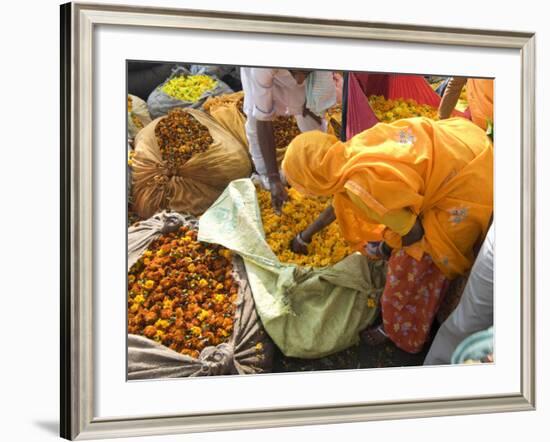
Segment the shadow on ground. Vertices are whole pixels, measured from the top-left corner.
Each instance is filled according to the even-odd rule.
[[[48,433],[55,435],[59,435],[59,422],[57,421],[35,421],[34,424],[37,427],[43,430]]]
[[[360,344],[337,353],[320,359],[302,359],[285,357],[277,348],[274,357],[273,372],[296,372],[330,370],[347,369],[372,368],[416,366],[422,365],[439,325],[434,322],[429,339],[422,352],[415,354],[410,354],[399,349],[392,343],[387,343],[376,346],[368,346],[365,344]]]

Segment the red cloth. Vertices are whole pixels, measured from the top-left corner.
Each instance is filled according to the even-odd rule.
[[[385,288],[381,298],[381,305],[384,330],[390,339],[401,349],[410,353],[416,353],[421,351],[429,333],[434,318],[449,282],[426,253],[419,262],[401,250],[393,253],[388,263],[388,269]]]
[[[419,75],[383,74],[355,73],[350,73],[350,77],[354,77],[360,86],[363,93],[367,97],[374,95],[381,95],[388,99],[412,99],[421,104],[426,104],[438,108],[441,99],[428,83],[423,76]]]
[[[351,139],[354,135],[370,128],[379,122],[368,101],[367,95],[363,91],[362,87],[355,75],[357,74],[350,73],[348,80],[347,117],[346,132],[346,139]]]

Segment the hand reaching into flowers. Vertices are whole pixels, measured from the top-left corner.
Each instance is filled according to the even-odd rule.
[[[300,233],[297,235],[292,239],[290,249],[295,253],[306,255],[308,252],[308,245],[310,241],[305,241],[302,236],[302,233]]]

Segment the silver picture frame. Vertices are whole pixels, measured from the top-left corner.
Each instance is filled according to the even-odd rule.
[[[531,410],[535,408],[535,109],[535,33],[528,33],[332,20],[162,8],[70,3],[61,6],[61,279],[61,437],[72,440],[301,425],[337,423],[435,416]],[[513,49],[521,55],[521,105],[520,114],[521,136],[521,328],[521,390],[518,394],[458,397],[434,400],[409,400],[307,408],[260,410],[227,413],[138,417],[129,416],[117,419],[102,419],[94,416],[93,351],[93,194],[92,129],[93,103],[92,60],[94,26],[105,24],[149,28],[191,29],[355,39]]]

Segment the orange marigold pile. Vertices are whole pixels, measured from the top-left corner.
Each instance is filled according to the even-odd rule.
[[[215,109],[221,106],[235,105],[241,114],[244,114],[243,106],[244,104],[244,92],[236,92],[238,93],[226,94],[209,97],[203,105],[203,109],[207,112],[210,113],[212,109]]]
[[[170,168],[176,169],[182,166],[190,158],[195,154],[206,151],[213,142],[212,138],[207,127],[201,124],[187,112],[180,108],[175,108],[170,111],[165,118],[159,121],[155,128],[155,133],[163,159],[167,163]]]
[[[282,149],[287,147],[293,139],[301,133],[301,132],[296,122],[296,119],[292,116],[277,116],[273,121],[273,127],[275,142],[275,147],[278,149]]]
[[[128,274],[128,332],[144,336],[162,344],[182,354],[197,358],[203,348],[228,341],[233,330],[238,290],[238,285],[233,276],[232,257],[230,251],[222,247],[198,242],[196,231],[184,226],[178,232],[166,234],[154,241],[130,270]]]

